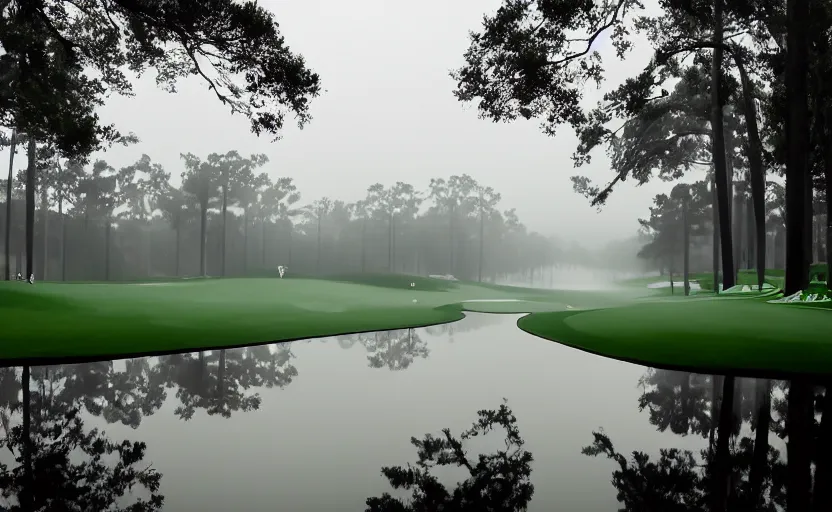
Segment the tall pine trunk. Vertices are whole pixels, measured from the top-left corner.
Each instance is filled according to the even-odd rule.
[[[35,213],[36,163],[36,143],[33,137],[29,135],[27,157],[28,155],[28,164],[26,176],[26,259],[26,273],[27,277],[34,275],[34,235]]]
[[[45,280],[47,279],[48,262],[48,210],[48,197],[47,176],[47,172],[44,168],[41,178],[41,185],[40,189],[41,203],[42,241],[42,275],[40,279]]]
[[[718,199],[715,179],[713,177],[711,182],[712,196],[712,222],[713,226],[712,239],[713,276],[713,288],[715,293],[718,294],[720,281],[719,276],[719,269],[720,265],[719,256],[720,255],[719,216]]]
[[[753,205],[754,229],[756,242],[755,247],[757,278],[759,290],[761,290],[765,278],[766,258],[766,233],[765,190],[766,172],[762,162],[762,145],[758,129],[756,105],[751,94],[752,88],[744,63],[737,52],[733,52],[734,59],[739,71],[743,92],[743,98],[744,112],[748,137],[749,180],[751,188],[751,201]]]
[[[180,274],[180,267],[181,235],[181,220],[177,219],[175,227],[175,242],[176,246],[175,251],[175,275],[177,278]]]
[[[732,177],[728,175],[726,160],[726,153],[723,118],[723,99],[720,95],[721,88],[721,72],[723,52],[722,48],[723,40],[723,0],[715,0],[714,7],[714,25],[713,42],[715,46],[713,53],[711,76],[711,103],[712,149],[717,187],[721,243],[723,278],[723,285],[726,290],[735,284],[735,275],[732,248],[730,217],[730,203],[731,197],[728,185]]]
[[[317,218],[317,240],[316,263],[316,273],[320,275],[321,251],[321,215],[319,214]]]
[[[808,174],[808,152],[809,126],[807,74],[808,70],[808,40],[806,27],[808,23],[808,2],[804,0],[787,0],[787,50],[785,72],[786,100],[786,116],[785,123],[787,160],[786,165],[786,251],[785,294],[790,295],[806,288],[808,283],[808,268],[806,268],[806,230],[807,206],[806,202]]]
[[[264,218],[262,222],[262,234],[261,239],[262,243],[261,252],[262,250],[261,257],[261,267],[265,269],[266,267],[267,243],[267,226],[268,220]]]
[[[723,385],[716,444],[716,450],[714,458],[713,503],[712,512],[726,512],[731,482],[730,445],[729,441],[733,432],[734,418],[735,376],[726,374],[723,379]]]
[[[684,245],[683,249],[684,253],[683,257],[684,293],[687,297],[690,293],[689,265],[690,263],[690,228],[688,214],[689,216],[688,207],[689,209],[687,198],[683,202],[683,231]]]
[[[221,246],[221,276],[226,277],[226,253],[227,231],[227,197],[228,185],[224,184],[222,188],[222,223]]]
[[[482,282],[483,261],[484,249],[484,214],[481,208],[480,213],[479,255],[478,280],[478,282]]]
[[[746,241],[745,246],[747,269],[757,269],[760,262],[756,261],[756,250],[755,248],[756,244],[755,223],[753,205],[753,200],[750,194],[746,197],[744,216]]]
[[[449,222],[449,266],[448,275],[454,275],[455,257],[455,249],[454,245],[455,239],[454,235],[455,225],[455,205],[452,205],[450,209]]]
[[[66,282],[66,274],[67,256],[66,252],[67,236],[67,225],[65,215],[63,214],[62,201],[62,194],[59,198],[59,216],[61,224],[61,240],[60,244],[61,260],[61,280]]]
[[[29,365],[24,365],[23,369],[21,382],[23,399],[22,408],[22,420],[23,440],[22,445],[23,471],[24,481],[20,499],[21,508],[26,511],[33,510],[35,483],[33,479],[32,454],[33,444],[31,438],[31,394],[30,389],[31,371]]]
[[[11,139],[8,177],[6,187],[6,208],[5,243],[4,247],[5,253],[5,280],[11,280],[11,250],[12,208],[12,196],[13,172],[14,160],[18,135],[16,130],[12,130]]]
[[[810,510],[812,477],[811,473],[814,413],[813,401],[814,397],[813,388],[810,382],[806,377],[801,376],[795,378],[791,381],[787,401],[787,419],[786,430],[788,435],[787,448],[787,511],[803,511]]]
[[[389,216],[388,225],[388,272],[393,273],[393,216],[392,212]]]
[[[769,434],[771,418],[771,381],[767,379],[756,379],[756,402],[757,410],[754,449],[749,476],[750,497],[749,510],[758,510],[762,497],[762,485],[768,461],[769,441]]]
[[[827,286],[832,291],[832,143],[825,146],[827,155],[825,159],[825,187],[827,208],[826,219],[826,228],[825,245],[827,270],[826,274]]]
[[[742,234],[743,220],[743,206],[744,202],[740,191],[740,187],[735,185],[735,192],[733,204],[732,226],[734,247],[733,245],[734,262],[736,266],[736,271],[735,276],[737,276],[743,265],[743,238]]]
[[[249,229],[248,212],[247,208],[244,212],[244,223],[243,258],[243,263],[244,275],[248,275],[248,244],[249,240],[248,235]]]
[[[361,272],[364,273],[366,272],[366,232],[367,218],[362,218],[361,245]]]
[[[813,512],[825,512],[832,509],[832,382],[827,382],[824,396],[822,400],[822,415],[818,431],[818,443],[815,460],[816,466],[813,499]]]
[[[106,220],[105,233],[105,281],[109,281],[110,279],[111,248],[111,241],[112,221],[108,216]]]
[[[200,204],[200,274],[202,277],[206,277],[207,257],[206,250],[207,228],[207,203]]]

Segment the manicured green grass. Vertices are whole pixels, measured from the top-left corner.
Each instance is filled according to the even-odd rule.
[[[551,292],[443,281],[405,276],[366,276],[362,278],[343,276],[339,280],[246,278],[242,279],[200,279],[145,283],[103,283],[69,284],[40,282],[33,285],[17,282],[0,282],[0,359],[122,356],[136,354],[241,345],[369,331],[414,327],[460,320],[463,310],[510,313],[564,310],[567,304],[577,307],[603,307],[625,303],[640,294],[636,290],[627,290],[610,293],[561,291]],[[532,302],[483,302],[461,303],[473,299],[514,299]]]
[[[832,313],[829,309],[772,304],[758,298],[715,297],[643,301],[626,306],[592,310],[543,313],[524,317],[517,324],[527,332],[583,350],[645,365],[693,370],[706,373],[734,372],[751,375],[784,375],[800,373],[832,375]]]
[[[766,303],[764,298],[744,296],[667,296],[664,289],[649,291],[644,283],[613,287],[607,291],[542,290],[439,280],[407,276],[367,275],[363,276],[337,276],[329,279],[291,278],[198,279],[124,283],[0,283],[0,362],[122,357],[142,354],[217,348],[369,331],[410,328],[460,320],[465,310],[488,313],[532,313],[520,319],[519,326],[530,333],[583,350],[651,366],[688,369],[703,372],[738,372],[752,374],[832,373],[832,311],[828,308]]]

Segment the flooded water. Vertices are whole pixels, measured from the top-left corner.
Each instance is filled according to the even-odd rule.
[[[139,502],[135,510],[335,511],[360,510],[395,511],[397,498],[407,503],[415,491],[391,485],[411,482],[424,503],[458,501],[444,510],[501,510],[576,511],[813,510],[828,510],[829,459],[832,419],[823,416],[824,388],[809,383],[725,378],[657,370],[597,357],[525,334],[516,327],[516,315],[471,315],[460,323],[428,328],[365,334],[238,349],[115,361],[0,370],[0,511],[28,503],[22,510],[121,510]],[[479,420],[487,435],[463,436]],[[801,434],[787,451],[787,427]],[[711,400],[725,389],[734,390],[731,400]],[[803,399],[786,400],[791,388],[801,390]],[[429,503],[411,510],[441,510]],[[788,450],[798,464],[786,467]],[[25,438],[30,439],[31,453],[27,458]]]

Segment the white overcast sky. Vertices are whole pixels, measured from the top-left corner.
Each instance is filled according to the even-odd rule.
[[[537,121],[497,124],[478,118],[475,106],[459,103],[452,94],[455,84],[447,73],[461,64],[470,31],[479,29],[483,14],[496,10],[501,0],[424,0],[420,2],[396,2],[388,0],[261,0],[260,4],[274,12],[289,46],[304,55],[309,66],[320,74],[324,91],[312,104],[313,121],[302,131],[290,122],[280,142],[251,134],[246,118],[231,115],[197,78],[184,81],[175,95],[156,88],[152,71],[135,84],[135,98],[113,97],[101,112],[102,121],[115,122],[122,132],[135,131],[142,143],[127,148],[117,147],[100,156],[117,168],[128,165],[145,153],[177,177],[183,169],[180,153],[190,152],[199,156],[236,149],[244,154],[265,153],[271,160],[265,169],[274,177],[287,176],[294,178],[306,202],[325,196],[351,201],[361,198],[370,184],[405,181],[425,190],[431,178],[466,173],[503,194],[503,209],[514,207],[529,228],[593,246],[603,241],[630,236],[638,229],[637,217],[646,216],[652,196],[669,190],[670,184],[657,182],[639,188],[627,181],[614,194],[600,214],[572,190],[570,175],[584,172],[599,183],[611,178],[606,157],[599,150],[590,166],[575,171],[570,157],[577,145],[573,132],[565,126],[554,139],[541,134]],[[609,88],[641,69],[650,57],[650,49],[641,43],[624,63],[617,60],[608,42],[598,46],[604,55]],[[603,92],[594,90],[588,91],[588,105],[594,104]]]

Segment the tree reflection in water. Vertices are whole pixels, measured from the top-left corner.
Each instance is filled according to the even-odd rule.
[[[789,381],[706,376],[688,373],[649,369],[640,382],[643,391],[638,403],[640,410],[649,410],[649,422],[660,431],[668,430],[681,436],[696,435],[709,438],[708,448],[697,453],[673,448],[662,449],[656,461],[641,451],[634,451],[629,458],[617,451],[608,435],[602,430],[593,432],[593,443],[582,450],[585,455],[607,457],[616,463],[612,482],[624,511],[807,511],[830,510],[830,463],[832,455],[832,413],[826,414],[832,402],[828,387],[811,385],[804,381],[797,388]],[[785,440],[788,453],[784,454],[770,445],[770,432]],[[807,414],[801,406],[804,402],[811,408]]]
[[[369,368],[387,368],[392,371],[397,371],[409,368],[417,358],[426,359],[430,352],[425,341],[421,337],[417,329],[404,329],[398,330],[372,332],[338,336],[337,341],[340,347],[347,350],[359,343],[364,346],[368,354],[367,358]]]
[[[386,493],[379,497],[367,498],[367,512],[444,511],[474,512],[487,511],[524,511],[534,494],[534,487],[530,481],[532,454],[523,449],[524,442],[520,435],[515,416],[505,402],[496,410],[482,410],[477,413],[479,417],[472,427],[455,438],[446,427],[439,438],[427,433],[422,440],[411,438],[411,443],[416,447],[419,460],[413,465],[409,464],[405,467],[383,467],[381,472],[393,488],[411,492],[410,500],[403,500]],[[469,460],[462,443],[471,438],[487,434],[500,427],[505,431],[505,449],[492,454],[480,454],[476,462]],[[449,491],[430,471],[439,466],[452,466],[466,470],[467,478]]]
[[[0,464],[0,492],[3,510],[28,511],[53,510],[79,511],[96,510],[152,511],[161,509],[164,499],[159,492],[161,474],[143,461],[146,447],[145,443],[126,440],[115,442],[108,439],[105,432],[95,429],[87,430],[80,416],[80,396],[70,394],[61,383],[67,378],[53,367],[31,368],[25,365],[19,378],[15,368],[0,369],[0,414],[3,429],[0,447],[12,453],[16,465]]]
[[[263,387],[270,388],[277,387],[282,388],[290,384],[299,373],[291,362],[294,356],[291,351],[291,344],[275,344],[216,351],[174,355],[161,357],[158,366],[167,389],[176,387],[176,396],[180,403],[173,412],[181,419],[189,421],[197,410],[203,409],[210,415],[219,415],[228,419],[235,412],[257,410],[262,400],[258,393],[247,393],[248,389]]]

